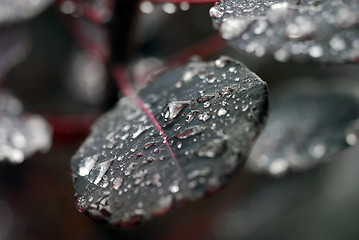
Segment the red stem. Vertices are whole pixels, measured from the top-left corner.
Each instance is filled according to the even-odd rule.
[[[175,155],[168,142],[165,134],[158,122],[150,111],[150,110],[146,108],[144,102],[135,94],[130,85],[127,73],[124,67],[120,65],[114,67],[113,74],[119,88],[123,95],[132,98],[142,110],[149,118],[155,126],[161,136],[163,140],[163,143],[165,143],[171,155],[171,156],[175,163],[177,168],[182,175],[183,171],[178,161],[175,156]],[[184,177],[184,181],[186,181],[185,175]]]

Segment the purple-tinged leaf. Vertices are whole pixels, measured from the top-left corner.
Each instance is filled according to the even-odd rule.
[[[52,132],[51,128],[42,117],[35,115],[31,115],[23,113],[23,107],[20,101],[7,92],[3,90],[0,93],[0,162],[6,161],[17,164],[23,162],[25,158],[30,156],[39,151],[45,152],[50,148]]]
[[[207,193],[212,192],[225,185],[246,159],[249,149],[262,128],[267,114],[267,88],[265,83],[240,63],[228,58],[223,57],[213,62],[192,62],[184,67],[177,68],[161,76],[137,95],[122,98],[116,107],[99,119],[92,129],[91,133],[74,156],[72,162],[73,178],[77,200],[78,209],[96,219],[125,228],[148,219],[155,215],[162,215],[182,201],[199,199]]]
[[[5,24],[21,21],[26,20],[38,14],[51,4],[54,0],[3,0],[1,1],[0,2],[0,24],[2,24],[7,23]]]
[[[268,53],[273,54],[278,61],[286,61],[290,58],[301,61],[309,60],[332,63],[357,62],[359,58],[359,33],[358,29],[359,19],[359,5],[357,0],[329,0],[325,1],[307,0],[300,1],[290,0],[257,0],[253,1],[231,0],[224,0],[210,9],[210,15],[213,19],[214,27],[218,29],[223,38],[228,40],[233,47],[242,51],[261,57]]]
[[[266,127],[255,144],[246,166],[250,171],[258,173],[266,173],[275,176],[280,176],[285,174],[288,170],[297,171],[302,171],[328,160],[334,155],[340,152],[348,147],[357,143],[359,126],[358,122],[359,118],[359,99],[352,92],[344,89],[334,88],[330,85],[330,81],[326,81],[327,86],[317,86],[313,83],[309,83],[289,89],[284,93],[277,94],[275,99],[271,100],[271,110]],[[338,82],[345,85],[345,80]]]

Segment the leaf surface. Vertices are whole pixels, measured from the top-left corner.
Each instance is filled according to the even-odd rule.
[[[358,25],[359,23],[359,6],[357,0],[328,0],[324,1],[308,0],[295,1],[293,0],[257,0],[253,1],[231,0],[224,0],[210,9],[210,15],[213,19],[214,27],[219,31],[223,38],[228,40],[233,47],[241,51],[252,54],[258,57],[262,57],[266,54],[273,54],[276,59],[284,62],[290,59],[302,61],[315,61],[333,63],[357,62],[359,57],[359,45],[357,44],[359,37]]]
[[[77,200],[78,209],[94,218],[125,228],[157,215],[161,215],[185,200],[196,200],[226,184],[245,160],[249,149],[262,128],[266,117],[267,109],[267,88],[265,83],[240,63],[228,58],[223,57],[213,62],[191,62],[186,66],[177,68],[162,75],[137,95],[122,98],[116,107],[99,119],[92,129],[91,133],[74,156],[72,162],[73,178]]]

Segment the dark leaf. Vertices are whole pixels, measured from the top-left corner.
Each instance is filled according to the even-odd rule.
[[[282,175],[289,170],[300,171],[310,168],[317,164],[326,160],[333,155],[347,148],[348,146],[356,144],[358,127],[357,121],[359,117],[359,102],[357,97],[352,93],[347,90],[337,88],[332,90],[327,86],[317,86],[313,83],[311,84],[304,84],[295,88],[287,89],[286,93],[279,93],[271,103],[271,112],[266,126],[255,145],[249,159],[247,166],[251,171],[258,172],[264,172],[273,175]],[[345,85],[345,80],[338,82]],[[330,85],[329,81],[324,84]]]
[[[31,0],[5,0],[1,1],[0,2],[0,24],[7,23],[17,22],[19,21],[26,20],[36,15],[42,11],[51,4],[54,0],[35,0],[37,1]]]
[[[218,29],[223,38],[227,39],[233,47],[242,51],[261,57],[267,53],[273,54],[278,61],[286,61],[291,58],[302,61],[307,60],[338,63],[347,62],[354,62],[358,61],[359,55],[359,46],[358,42],[359,36],[358,26],[359,22],[359,5],[357,0],[329,0],[325,1],[309,0],[296,1],[294,0],[278,0],[280,1],[268,0],[264,1],[260,0],[253,1],[231,0],[225,0],[210,9],[210,15],[213,19],[214,27]]]
[[[197,200],[207,193],[212,192],[223,186],[243,163],[254,140],[263,126],[267,111],[267,88],[265,83],[240,63],[230,59],[223,57],[212,63],[193,62],[162,75],[150,85],[139,93],[137,97],[123,97],[116,107],[99,119],[92,129],[91,133],[75,155],[72,162],[73,176],[78,209],[96,219],[106,221],[113,225],[128,227],[157,215],[163,214],[180,202],[187,200]]]
[[[25,157],[29,157],[37,151],[46,151],[50,148],[51,142],[51,128],[41,116],[25,114],[24,115],[21,102],[6,91],[1,91],[0,94],[0,162],[7,160],[12,163],[20,163],[24,161]]]

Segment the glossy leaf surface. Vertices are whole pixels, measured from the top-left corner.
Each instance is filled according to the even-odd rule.
[[[279,61],[286,61],[291,58],[296,60],[303,61],[311,60],[316,61],[333,63],[354,62],[358,61],[359,55],[359,47],[358,43],[359,35],[358,27],[359,21],[359,6],[357,0],[331,0],[323,1],[305,0],[301,1],[287,0],[259,0],[253,1],[231,0],[225,0],[210,9],[210,15],[213,19],[214,27],[218,29],[223,38],[228,40],[233,47],[242,51],[261,57],[268,53],[273,55]]]
[[[163,214],[184,200],[196,200],[224,185],[243,163],[253,142],[263,126],[267,111],[267,85],[240,63],[224,57],[213,62],[192,62],[184,67],[177,68],[161,76],[136,96],[122,98],[116,107],[99,119],[93,127],[90,135],[85,141],[73,158],[72,164],[74,185],[76,193],[78,209],[96,219],[126,228],[157,215]]]

